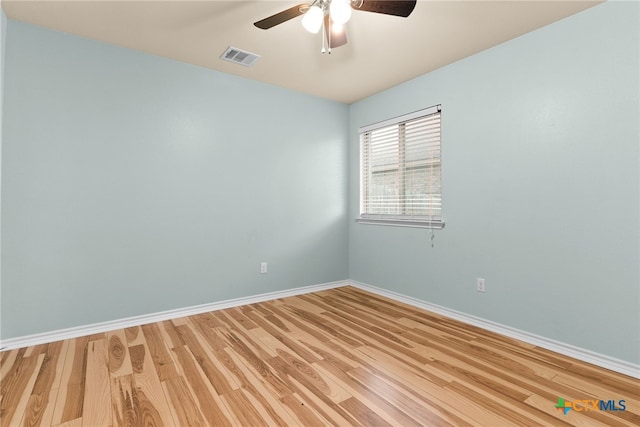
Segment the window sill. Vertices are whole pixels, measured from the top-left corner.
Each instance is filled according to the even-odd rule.
[[[373,218],[356,218],[355,222],[361,224],[393,226],[434,229],[444,229],[445,223],[441,221],[431,221],[411,219],[403,219],[395,218],[391,219]]]

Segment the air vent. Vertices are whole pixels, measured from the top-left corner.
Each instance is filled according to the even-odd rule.
[[[238,64],[246,66],[252,66],[260,57],[259,55],[246,51],[234,47],[230,47],[222,54],[221,59]]]

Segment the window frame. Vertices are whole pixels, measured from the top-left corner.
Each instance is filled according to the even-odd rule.
[[[359,214],[356,219],[356,223],[439,229],[443,229],[445,224],[442,215],[442,164],[441,141],[441,121],[439,124],[437,146],[438,157],[430,161],[434,162],[429,166],[429,159],[423,161],[426,165],[427,170],[433,171],[434,167],[438,169],[438,180],[440,193],[433,193],[433,183],[428,183],[428,194],[438,194],[440,202],[439,215],[406,215],[408,207],[405,191],[405,185],[407,176],[406,171],[421,166],[408,165],[405,153],[407,141],[405,132],[406,124],[430,116],[441,113],[441,104],[437,105],[359,128],[360,185],[359,194],[360,198],[359,209]],[[366,213],[365,200],[366,186],[372,179],[365,180],[365,171],[370,172],[370,176],[377,172],[370,171],[376,166],[365,165],[365,156],[363,150],[365,143],[364,138],[370,138],[373,131],[394,127],[398,128],[397,145],[398,159],[396,163],[388,165],[386,171],[398,170],[398,209],[404,213],[394,214]],[[385,173],[384,165],[378,167],[378,173]],[[367,155],[368,159],[371,163],[371,158]],[[414,162],[421,162],[421,160],[414,160]]]

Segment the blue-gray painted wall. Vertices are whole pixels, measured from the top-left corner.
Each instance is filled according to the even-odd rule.
[[[2,281],[2,338],[8,338],[343,279],[348,276],[347,209],[347,152],[348,106],[225,74],[9,20],[6,50],[2,215]],[[258,273],[261,261],[268,261],[268,274]]]
[[[436,232],[432,249],[428,230],[363,225],[350,222],[350,278],[576,346],[640,364],[639,137],[639,8],[637,2],[608,2],[351,105],[350,217],[355,218],[358,208],[358,127],[436,104],[442,104],[443,208],[446,229]],[[486,294],[475,290],[477,277],[486,278]]]
[[[5,48],[7,21],[6,15],[0,8],[0,225],[2,224],[2,199],[1,195],[2,183],[2,163],[3,119],[4,89]],[[2,227],[0,226],[0,312],[3,306],[2,299],[2,252],[1,237]],[[0,332],[2,329],[2,317],[0,314]]]

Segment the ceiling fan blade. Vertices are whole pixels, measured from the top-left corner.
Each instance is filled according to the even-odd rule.
[[[408,17],[414,9],[416,5],[416,0],[352,0],[352,8],[358,10],[404,17]]]
[[[261,20],[254,23],[254,25],[258,28],[266,30],[303,14],[308,10],[309,6],[308,4],[299,4]]]
[[[325,15],[324,22],[325,35],[330,42],[329,44],[330,48],[336,48],[344,45],[347,43],[346,28],[344,25],[340,25],[336,24],[331,20],[329,15]]]

